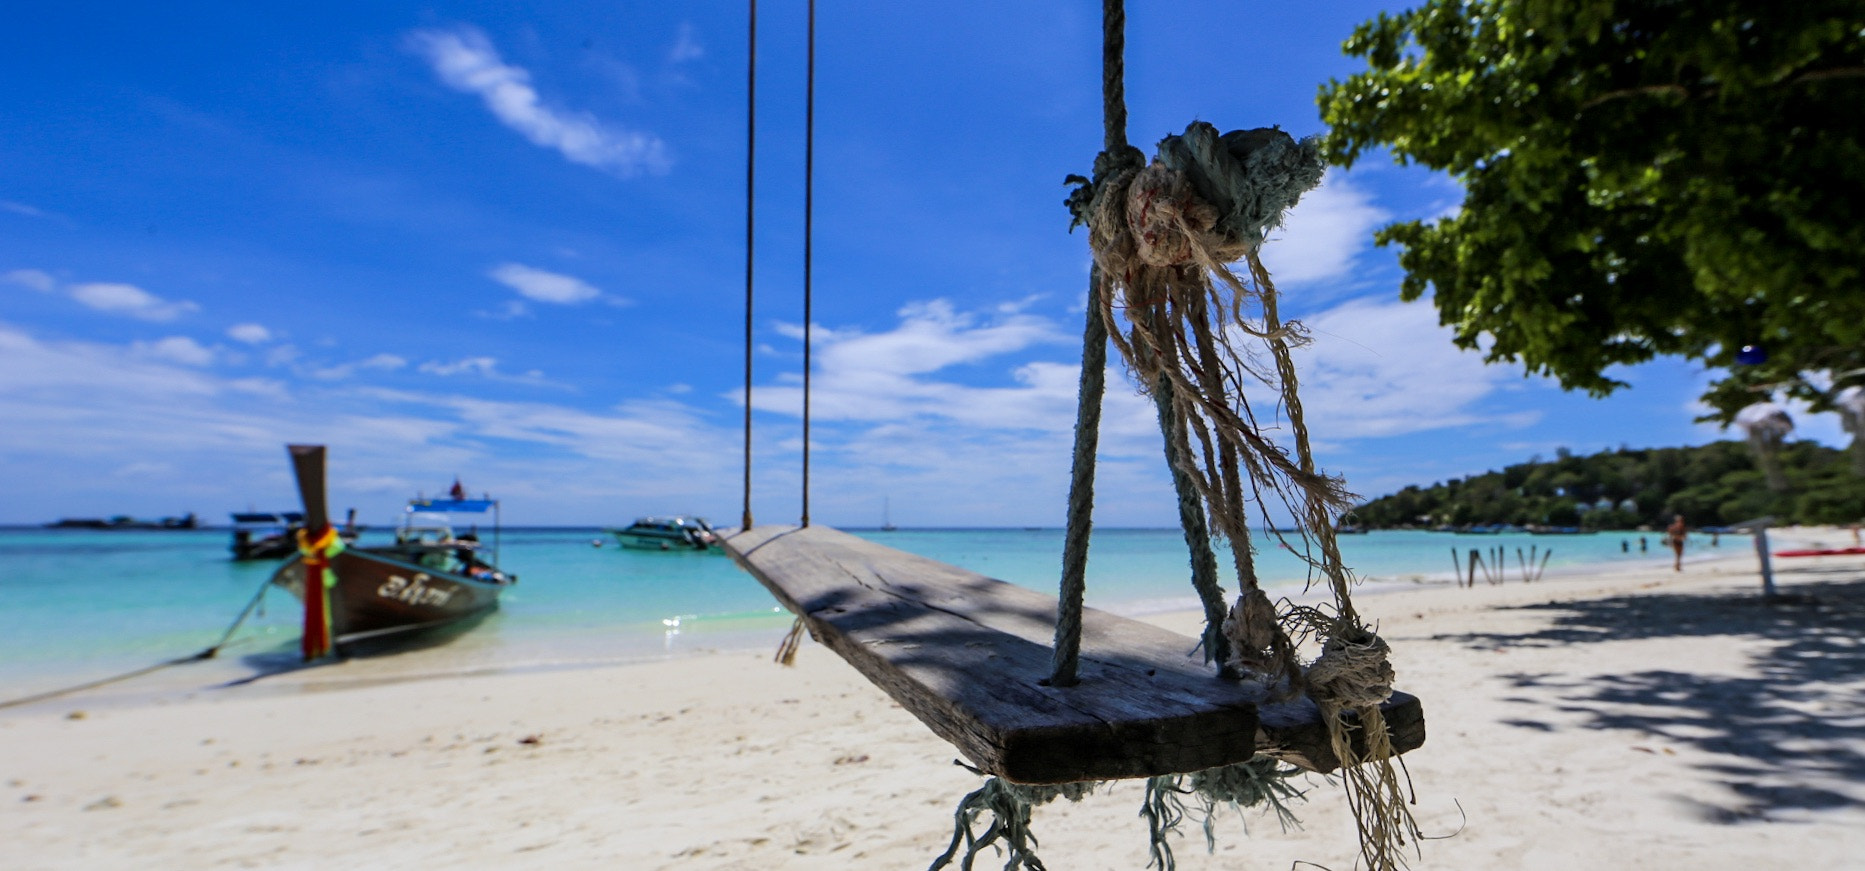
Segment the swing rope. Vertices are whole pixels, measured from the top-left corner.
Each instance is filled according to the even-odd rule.
[[[1276,698],[1306,691],[1323,713],[1369,869],[1402,866],[1405,837],[1417,832],[1399,787],[1389,735],[1379,706],[1393,693],[1388,645],[1362,623],[1349,598],[1352,577],[1340,555],[1334,524],[1351,502],[1341,480],[1316,470],[1291,350],[1308,341],[1301,324],[1281,319],[1276,288],[1257,254],[1267,235],[1304,193],[1317,186],[1326,167],[1315,140],[1299,142],[1276,128],[1223,133],[1199,121],[1162,141],[1152,163],[1125,141],[1123,0],[1104,0],[1103,87],[1106,141],[1090,179],[1079,178],[1068,203],[1077,224],[1086,224],[1094,253],[1051,684],[1068,687],[1078,680],[1086,553],[1091,528],[1093,468],[1108,338],[1155,403],[1191,560],[1192,579],[1207,616],[1202,645],[1222,677],[1258,674]],[[1271,804],[1287,820],[1283,800],[1297,795],[1273,759],[1261,758],[1196,774],[1149,777],[1143,815],[1150,821],[1153,861],[1168,869],[1174,865],[1166,838],[1184,816],[1182,794],[1199,794],[1205,801],[1207,838],[1212,810],[1220,803]],[[1270,496],[1299,521],[1301,548],[1290,547],[1324,579],[1333,599],[1332,609],[1290,605],[1282,616],[1259,584],[1250,539],[1251,505],[1270,534],[1287,545],[1268,512]],[[964,841],[966,867],[981,844],[1005,834],[1012,867],[1040,868],[1027,828],[1030,805],[1054,798],[994,787],[996,777],[962,803],[951,849],[933,867],[940,867]],[[1294,441],[1294,456],[1266,435],[1244,391],[1250,383],[1271,388]],[[1241,595],[1228,609],[1217,576],[1212,531],[1230,542]],[[1305,674],[1295,652],[1301,638],[1320,638],[1322,653]],[[968,822],[986,807],[996,815],[984,838],[973,839]],[[1253,338],[1268,347],[1272,370],[1243,346]],[[1247,265],[1249,284],[1227,266],[1241,260]],[[1114,330],[1118,309],[1130,330]]]
[[[808,0],[807,51],[804,219],[803,284],[804,323],[803,328],[801,505],[800,526],[807,528],[810,524],[811,392],[811,361],[813,316],[812,273],[814,84],[815,80],[815,0]]]
[[[1093,301],[1105,279],[1097,264],[1090,271],[1090,304],[1086,306],[1084,336],[1066,528],[1051,685],[1065,687],[1077,685],[1087,556],[1091,536],[1094,480],[1106,367],[1107,322]],[[1127,114],[1124,99],[1124,8],[1120,0],[1103,0],[1103,92],[1105,145],[1096,160],[1097,172],[1103,163],[1144,158],[1126,142],[1125,130]]]
[[[743,475],[741,530],[750,530],[753,526],[751,503],[752,455],[752,403],[754,335],[753,330],[754,300],[753,296],[755,216],[755,170],[756,64],[757,0],[749,0],[746,195],[746,230],[744,351]]]
[[[1153,162],[1125,140],[1123,1],[1103,0],[1104,149],[1095,158],[1093,179],[1070,176],[1077,186],[1066,201],[1077,224],[1087,224],[1093,256],[1083,334],[1083,357],[1051,686],[1078,684],[1087,552],[1092,528],[1093,483],[1109,341],[1154,402],[1206,625],[1200,645],[1223,679],[1256,676],[1275,699],[1306,690],[1322,713],[1361,835],[1361,856],[1372,870],[1399,867],[1406,834],[1417,835],[1392,767],[1393,748],[1379,707],[1392,693],[1386,643],[1362,624],[1348,597],[1352,578],[1342,562],[1332,524],[1350,500],[1340,480],[1316,471],[1291,351],[1307,340],[1300,323],[1280,320],[1273,283],[1256,254],[1266,235],[1303,193],[1318,185],[1324,166],[1314,141],[1297,142],[1278,129],[1224,133],[1202,122],[1162,141]],[[1149,820],[1153,861],[1169,871],[1174,864],[1168,838],[1187,815],[1183,795],[1199,797],[1208,843],[1216,807],[1269,805],[1288,824],[1287,801],[1302,796],[1287,780],[1299,771],[1259,755],[1231,766],[1148,777],[1142,815]],[[1077,801],[1093,790],[1093,782],[1032,786],[992,776],[958,805],[952,842],[932,868],[958,861],[966,870],[987,846],[1008,850],[1008,868],[1043,869],[1029,825],[1032,807],[1063,797]],[[1270,495],[1300,521],[1301,555],[1333,593],[1333,608],[1289,605],[1281,615],[1257,581],[1249,530],[1252,506],[1269,533],[1288,546],[1267,511]],[[815,8],[810,0],[805,159],[804,297],[805,341],[802,526],[809,526],[809,329],[811,310]],[[744,529],[750,529],[752,318],[755,134],[748,131]],[[1243,390],[1256,382],[1276,390],[1278,410],[1289,417],[1295,456],[1266,436]],[[1229,608],[1218,579],[1214,537],[1229,541],[1241,595]],[[751,0],[748,126],[755,128],[756,0]],[[1304,673],[1294,651],[1305,638],[1320,639],[1322,654]],[[788,664],[805,628],[800,615],[776,657]],[[1241,347],[1253,338],[1267,346],[1273,371]],[[1248,283],[1226,265],[1240,260],[1248,265]],[[981,836],[973,828],[988,813],[991,819]]]

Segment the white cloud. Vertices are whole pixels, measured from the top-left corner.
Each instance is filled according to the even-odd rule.
[[[880,478],[944,494],[938,502],[948,518],[959,501],[942,481],[991,480],[990,492],[1003,503],[974,505],[978,517],[996,516],[1009,504],[1025,516],[1048,516],[1044,498],[1063,499],[1080,370],[1072,357],[1076,342],[1045,319],[1016,314],[995,321],[956,311],[942,300],[903,308],[896,328],[876,334],[820,328],[814,329],[819,366],[811,381],[817,453],[854,488]],[[1515,376],[1511,369],[1483,366],[1480,354],[1457,350],[1430,306],[1358,301],[1336,306],[1308,319],[1315,341],[1297,352],[1307,424],[1318,439],[1331,443],[1392,438],[1431,430],[1478,425],[1517,430],[1532,425],[1535,414],[1488,408],[1493,394]],[[1116,361],[1108,370],[1099,435],[1104,492],[1129,494],[1120,507],[1127,517],[1171,516],[1170,490],[1164,486],[1154,402],[1125,378]],[[797,375],[780,375],[753,392],[759,410],[799,415],[802,393]],[[1274,440],[1288,435],[1273,398],[1252,393],[1253,406]],[[795,340],[802,329],[788,324],[777,331]],[[1317,442],[1325,459],[1339,448]]]
[[[313,377],[325,380],[341,380],[351,376],[360,370],[393,371],[406,367],[408,361],[400,356],[386,353],[380,353],[361,361],[322,368],[312,372]]]
[[[363,368],[391,371],[405,367],[408,362],[403,358],[392,354],[382,353],[373,356],[363,361],[359,365]]]
[[[43,217],[47,214],[42,210],[29,205],[12,201],[0,201],[0,210],[29,217]]]
[[[433,361],[422,363],[418,368],[418,372],[443,376],[451,376],[465,374],[475,374],[489,376],[495,374],[497,362],[495,358],[482,356],[467,358],[448,363]]]
[[[530,300],[555,304],[572,305],[595,299],[602,295],[600,290],[577,278],[516,263],[505,263],[487,273],[492,279],[506,285]],[[511,312],[514,316],[520,312]]]
[[[471,313],[476,317],[502,321],[509,321],[533,316],[531,309],[523,300],[507,300],[497,309],[492,311],[476,310]]]
[[[496,118],[537,145],[559,151],[567,160],[601,169],[621,177],[664,171],[670,165],[663,142],[655,135],[607,126],[586,113],[561,111],[544,106],[527,70],[505,63],[484,33],[467,25],[454,28],[412,31],[406,44],[425,59],[444,83],[459,91],[478,95]]]
[[[197,367],[207,366],[214,361],[215,351],[200,344],[191,338],[179,336],[173,336],[150,342],[136,342],[131,346],[138,353],[151,358]]]
[[[666,401],[589,410],[539,403],[514,403],[330,383],[298,384],[295,393],[272,379],[224,378],[125,346],[39,339],[20,328],[0,322],[0,449],[10,471],[5,519],[16,523],[84,512],[97,503],[134,514],[174,513],[179,498],[185,507],[287,504],[295,498],[281,445],[292,441],[330,444],[332,506],[357,505],[366,523],[384,522],[416,489],[444,489],[454,469],[473,470],[471,484],[508,498],[507,522],[569,522],[608,519],[621,492],[646,507],[677,503],[680,510],[723,511],[735,483],[692,474],[730,451],[735,433],[686,406]],[[152,474],[168,466],[187,488],[154,494],[127,493],[97,470],[123,469],[124,457],[135,457]]]
[[[999,370],[1017,383],[1015,387],[971,387],[925,377],[955,366],[977,364],[1040,344],[1065,342],[1067,338],[1046,319],[1017,313],[980,324],[977,315],[957,312],[947,300],[934,300],[901,308],[899,326],[882,334],[814,328],[814,355],[819,367],[812,380],[812,415],[827,419],[879,421],[931,417],[960,421],[990,421],[992,426],[1053,428],[1055,404],[1064,399],[1072,414],[1073,385],[1062,398],[1042,363]],[[788,409],[801,408],[800,384],[787,383],[754,391],[754,401],[761,407]],[[800,339],[801,326],[780,323],[778,333]]]
[[[232,326],[226,331],[226,335],[235,340],[244,343],[254,345],[266,343],[273,338],[272,332],[264,326],[256,323],[243,323]]]
[[[1370,193],[1354,184],[1342,170],[1330,170],[1319,188],[1306,194],[1289,214],[1283,228],[1272,233],[1270,241],[1263,247],[1261,257],[1280,287],[1344,278],[1352,273],[1356,257],[1372,247],[1372,232],[1391,219],[1392,215],[1375,204]]]
[[[1512,367],[1484,366],[1481,353],[1455,348],[1449,329],[1438,325],[1436,310],[1429,304],[1359,300],[1340,305],[1305,320],[1314,343],[1295,352],[1304,408],[1311,430],[1332,440],[1387,437],[1481,423],[1525,426],[1521,418],[1501,418],[1485,410],[1483,400],[1506,382],[1520,379]]]
[[[68,291],[74,300],[97,311],[123,315],[153,322],[163,322],[173,320],[184,314],[199,310],[199,305],[188,301],[166,301],[136,286],[123,283],[86,283],[69,286]]]
[[[43,271],[34,269],[16,269],[0,275],[0,281],[25,287],[41,292],[50,292],[56,288],[56,281],[51,275]]]
[[[680,27],[675,42],[668,55],[669,62],[677,64],[697,60],[705,56],[705,47],[698,41],[696,28],[689,22],[683,22]]]
[[[301,352],[297,347],[288,344],[277,346],[267,351],[265,358],[266,365],[276,367],[289,365],[299,359]]]

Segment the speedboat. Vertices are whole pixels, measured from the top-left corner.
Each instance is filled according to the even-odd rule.
[[[657,516],[640,518],[626,528],[609,530],[624,548],[667,551],[676,550],[707,551],[718,546],[718,537],[705,519],[691,516]]]

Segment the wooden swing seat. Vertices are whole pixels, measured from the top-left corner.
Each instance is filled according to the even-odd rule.
[[[1090,608],[1084,609],[1080,684],[1068,688],[1049,686],[1057,600],[1053,597],[827,528],[765,525],[725,536],[725,549],[790,611],[801,617],[813,638],[833,650],[986,773],[1024,784],[1050,784],[1186,773],[1244,761],[1261,752],[1323,774],[1340,767],[1317,706],[1305,697],[1270,703],[1257,683],[1222,680],[1193,651],[1197,641],[1149,624]],[[1397,692],[1382,706],[1395,752],[1421,747],[1425,736],[1421,702],[1414,696]]]

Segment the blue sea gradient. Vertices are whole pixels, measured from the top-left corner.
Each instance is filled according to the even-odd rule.
[[[229,561],[227,531],[107,531],[0,528],[0,701],[195,653],[215,642],[279,564]],[[505,530],[500,539],[499,564],[521,580],[503,596],[500,609],[470,629],[424,646],[418,668],[452,672],[548,667],[646,659],[711,650],[774,646],[791,621],[757,583],[721,554],[624,550],[597,528]],[[1571,536],[1479,535],[1394,531],[1340,537],[1346,562],[1369,592],[1391,585],[1451,584],[1453,556],[1461,566],[1469,550],[1505,550],[1511,582],[1519,582],[1523,555],[1551,550],[1550,575],[1594,565],[1659,565],[1669,561],[1657,534],[1619,533]],[[1184,542],[1178,530],[1101,529],[1093,535],[1088,582],[1088,604],[1130,615],[1195,607]],[[1057,529],[851,531],[872,540],[1046,592],[1056,588],[1063,534]],[[272,589],[215,663],[188,667],[230,681],[295,663],[301,613],[295,598]],[[1309,581],[1307,567],[1273,539],[1258,537],[1257,567],[1267,589],[1275,595],[1298,595]],[[388,533],[366,532],[362,543],[386,539]]]

